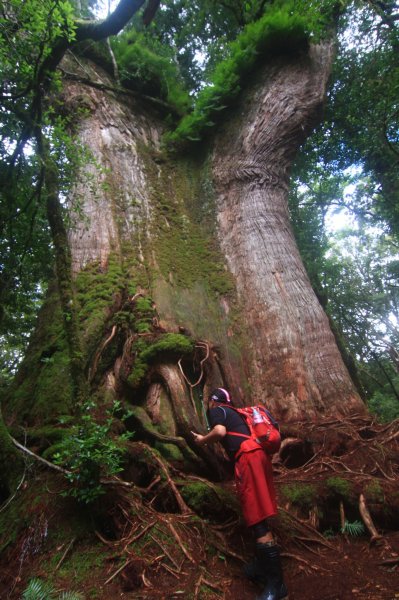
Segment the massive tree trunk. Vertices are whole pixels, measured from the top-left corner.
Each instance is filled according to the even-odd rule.
[[[94,158],[79,174],[69,202],[71,221],[69,240],[78,302],[86,373],[93,393],[101,389],[107,397],[117,397],[131,404],[142,405],[156,425],[151,408],[155,386],[163,390],[161,405],[170,428],[161,432],[179,447],[183,437],[194,452],[189,430],[206,425],[200,396],[217,384],[230,388],[239,404],[264,400],[285,421],[314,418],[320,415],[363,411],[363,405],[349,377],[324,314],[307,278],[290,226],[287,198],[291,160],[320,116],[332,58],[332,45],[324,44],[297,55],[276,56],[259,68],[234,110],[229,113],[209,144],[185,156],[168,155],[162,148],[163,121],[153,105],[145,106],[131,95],[120,96],[101,88],[101,82],[110,85],[108,75],[93,65],[79,66],[65,62],[66,71],[75,69],[75,80],[65,80],[64,109],[80,116],[75,128]],[[73,411],[64,337],[60,323],[60,308],[53,295],[45,307],[7,408],[7,416],[33,424]],[[76,81],[76,74],[96,81],[96,88]],[[204,450],[200,457],[215,467],[214,457]],[[145,430],[146,420],[135,415]]]
[[[235,276],[238,290],[244,308],[245,322],[251,341],[251,386],[254,397],[265,402],[289,420],[328,413],[348,413],[362,408],[358,395],[345,368],[326,316],[312,289],[297,248],[291,227],[287,201],[291,162],[300,145],[319,118],[333,54],[333,44],[312,46],[308,55],[280,58],[257,74],[257,81],[247,90],[237,111],[217,140],[213,158],[213,170],[217,193],[217,214],[222,249]]]

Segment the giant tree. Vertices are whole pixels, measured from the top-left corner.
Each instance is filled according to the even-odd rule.
[[[144,3],[122,0],[104,22],[85,19],[94,3],[11,1],[3,4],[1,59],[3,68],[2,157],[4,230],[3,234],[5,318],[16,304],[11,283],[15,261],[25,264],[28,246],[43,280],[53,257],[55,268],[25,357],[3,403],[3,414],[13,440],[2,426],[3,499],[9,495],[21,468],[10,467],[15,442],[25,453],[29,445],[51,470],[56,461],[71,483],[68,491],[89,503],[110,484],[130,490],[128,518],[123,526],[114,511],[113,535],[122,539],[131,515],[152,522],[157,501],[165,512],[173,505],[186,516],[197,488],[178,488],[188,470],[221,476],[220,463],[207,449],[198,450],[189,431],[206,427],[206,397],[213,386],[229,387],[237,403],[265,402],[286,424],[323,422],[324,417],[364,414],[364,406],[342,358],[326,316],[303,265],[291,227],[288,200],[291,165],[302,143],[321,119],[334,55],[335,6],[320,11],[283,2],[223,2],[164,2],[148,33],[137,20],[108,45],[101,41],[120,32]],[[213,50],[208,71],[199,80],[199,67],[188,60],[207,42]],[[120,432],[135,431],[124,465],[124,482],[114,478],[121,466]],[[144,21],[150,23],[159,2],[148,2]],[[195,103],[181,84],[189,80],[197,91]],[[163,455],[179,470],[179,484],[174,481]],[[126,497],[114,503],[126,517]],[[149,504],[141,501],[160,486]],[[182,51],[188,22],[190,41]],[[42,233],[35,243],[29,241],[36,230]],[[203,43],[197,41],[203,23]],[[11,261],[10,248],[19,252]]]

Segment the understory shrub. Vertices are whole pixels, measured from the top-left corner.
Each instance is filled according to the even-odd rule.
[[[72,484],[64,494],[75,497],[81,502],[87,504],[92,502],[105,492],[104,486],[101,482],[101,477],[112,477],[121,471],[123,458],[125,452],[124,443],[133,435],[129,431],[115,438],[110,434],[115,412],[120,409],[119,403],[115,402],[104,423],[98,423],[95,419],[93,412],[96,405],[93,401],[88,401],[83,408],[79,423],[72,427],[70,435],[64,438],[62,442],[57,446],[57,451],[53,457],[55,463],[68,470],[66,478]]]

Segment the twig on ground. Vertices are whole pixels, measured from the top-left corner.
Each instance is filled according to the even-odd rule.
[[[184,545],[181,539],[176,530],[172,524],[169,520],[165,521],[170,530],[178,543],[186,557],[191,561],[189,562],[195,563],[195,561],[189,552]]]
[[[172,490],[178,505],[182,513],[187,514],[192,514],[192,510],[186,504],[177,488],[176,484],[171,477],[168,469],[164,463],[149,446],[147,448],[151,453],[155,461],[161,468],[166,478],[167,482]]]
[[[56,571],[58,570],[65,559],[69,551],[72,547],[76,539],[74,536],[70,542],[67,547],[59,561],[55,568],[55,572]]]
[[[290,512],[281,507],[279,508],[284,512],[301,526],[306,529],[312,532],[316,537],[319,543],[333,550],[337,550],[336,549],[333,545],[328,543],[322,535],[315,529],[311,526],[305,522],[301,520]]]
[[[118,542],[113,542],[106,539],[96,530],[94,530],[94,534],[106,545],[113,548]]]
[[[127,547],[132,544],[145,534],[148,530],[152,528],[156,523],[156,521],[152,521],[152,522],[142,529],[139,533],[132,537],[129,537],[124,547],[123,551],[126,551]]]
[[[105,581],[104,586],[111,582],[120,572],[124,570],[124,568],[133,560],[130,558],[126,560],[124,564],[120,567]]]
[[[328,570],[323,567],[314,565],[308,561],[303,558],[291,553],[284,553],[286,552],[282,553],[281,554],[282,557],[291,558],[305,564],[310,568],[316,571],[323,570],[321,571],[329,572]]]
[[[151,539],[162,549],[165,554],[176,568],[177,569],[179,569],[179,565],[178,564],[173,557],[169,552],[161,543],[159,543],[161,542],[151,535],[150,534]]]

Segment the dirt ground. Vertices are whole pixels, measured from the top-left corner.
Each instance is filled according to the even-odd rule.
[[[55,592],[51,599],[57,600],[63,591],[78,591],[85,600],[133,599],[138,600],[254,600],[262,590],[244,578],[243,563],[252,558],[253,542],[237,515],[228,514],[224,504],[222,514],[199,517],[191,511],[186,513],[176,506],[175,512],[166,509],[179,492],[165,483],[158,488],[154,483],[138,495],[123,489],[102,502],[102,520],[96,519],[89,509],[81,513],[70,499],[63,497],[65,482],[62,477],[38,468],[0,516],[0,599],[20,600],[29,581],[34,577],[50,582]],[[326,437],[321,425],[305,434],[308,446],[294,442],[275,464],[275,478],[280,511],[273,528],[281,549],[284,572],[290,600],[399,600],[399,422],[385,428],[357,421],[339,431],[340,424],[334,423],[335,435]],[[339,525],[343,518],[350,523],[360,522],[361,515],[365,524],[360,531],[342,534]],[[368,524],[361,513],[359,500],[364,492],[373,521]],[[183,473],[171,470],[178,487]],[[234,482],[228,481],[222,487],[232,490]],[[155,472],[151,474],[154,482],[160,481]],[[377,536],[373,536],[370,526],[377,528]]]
[[[181,598],[195,600],[255,600],[262,588],[247,581],[242,571],[243,563],[241,559],[225,555],[222,551],[205,555],[202,550],[202,539],[196,556],[196,539],[189,548],[188,537],[184,542],[188,556],[183,555],[178,545],[169,553],[169,559],[165,556],[166,546],[161,544],[158,552],[141,558],[131,552],[121,560],[120,553],[97,538],[77,540],[68,551],[69,542],[36,552],[32,549],[28,560],[21,562],[24,552],[28,553],[26,536],[21,538],[22,548],[17,544],[7,560],[0,560],[0,597],[12,600],[20,599],[30,577],[52,578],[58,591],[72,590],[81,593],[85,599],[110,600],[115,598],[145,600],[169,600]],[[281,545],[285,577],[290,600],[399,600],[399,532],[387,532],[378,543],[370,545],[369,536],[350,538],[340,535],[328,540],[326,547],[316,538],[312,548],[307,537],[303,549],[299,548],[298,541],[288,546]],[[93,566],[82,578],[78,557],[88,556],[89,552]],[[251,541],[237,539],[238,552],[246,545],[245,558],[251,559]],[[235,547],[232,541],[228,548]]]

